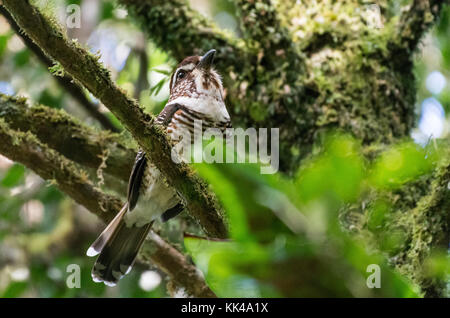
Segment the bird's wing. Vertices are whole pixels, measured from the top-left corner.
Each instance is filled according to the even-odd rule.
[[[135,207],[139,198],[142,182],[147,164],[147,160],[146,155],[144,151],[140,150],[136,156],[134,165],[129,179],[127,199],[128,203],[128,210],[132,211]],[[166,126],[169,124],[172,118],[176,111],[180,109],[180,104],[172,104],[165,107],[161,112],[156,119],[156,123]]]
[[[168,126],[176,113],[182,112],[186,114],[193,120],[200,120],[204,121],[203,125],[210,127],[214,127],[214,120],[200,113],[186,107],[186,106],[176,103],[170,104],[164,107],[164,108],[161,112],[156,119],[156,123],[166,126]]]
[[[128,193],[127,197],[128,205],[128,210],[130,211],[134,209],[138,200],[143,177],[145,172],[145,169],[147,162],[146,156],[144,151],[140,150],[137,155],[135,161],[130,177],[128,187]]]
[[[178,204],[171,208],[165,211],[161,216],[162,223],[163,222],[167,222],[168,220],[173,218],[182,212],[184,208],[183,204],[179,203]]]
[[[164,126],[168,126],[177,110],[181,109],[183,106],[179,104],[171,104],[164,107],[164,108],[157,117],[155,122]]]

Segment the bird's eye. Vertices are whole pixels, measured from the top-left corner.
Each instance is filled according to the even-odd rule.
[[[177,80],[179,80],[185,77],[186,73],[184,70],[179,70],[177,74]]]

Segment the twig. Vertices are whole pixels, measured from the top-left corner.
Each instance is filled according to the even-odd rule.
[[[138,77],[135,84],[134,91],[134,98],[139,100],[141,92],[146,89],[148,89],[150,85],[148,81],[147,74],[149,65],[149,61],[146,50],[146,41],[144,36],[141,32],[139,42],[133,50],[138,58],[139,62],[139,70]]]

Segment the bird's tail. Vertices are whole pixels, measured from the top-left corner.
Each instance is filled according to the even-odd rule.
[[[127,203],[90,247],[87,252],[87,256],[95,256],[100,254],[97,259],[92,270],[92,277],[95,282],[103,282],[107,285],[114,286],[122,276],[126,275],[131,270],[138,252],[144,241],[151,227],[152,223],[147,224],[141,227],[131,226],[133,227],[127,227],[123,219],[123,217],[128,208]]]

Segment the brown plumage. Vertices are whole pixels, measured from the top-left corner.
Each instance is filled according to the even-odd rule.
[[[143,151],[138,151],[129,181],[127,203],[86,252],[88,256],[98,256],[92,271],[93,280],[97,282],[103,282],[107,285],[115,285],[119,279],[130,271],[137,255],[154,221],[160,216],[164,222],[180,213],[183,208],[175,190],[167,185],[157,168],[148,161]],[[215,50],[211,50],[203,56],[194,56],[185,58],[179,65],[171,77],[169,101],[156,119],[156,123],[165,126],[169,135],[174,141],[178,141],[184,134],[193,132],[194,120],[201,120],[204,128],[213,127],[219,127],[224,130],[230,126],[230,119],[223,100],[223,89],[219,75],[211,68]]]

